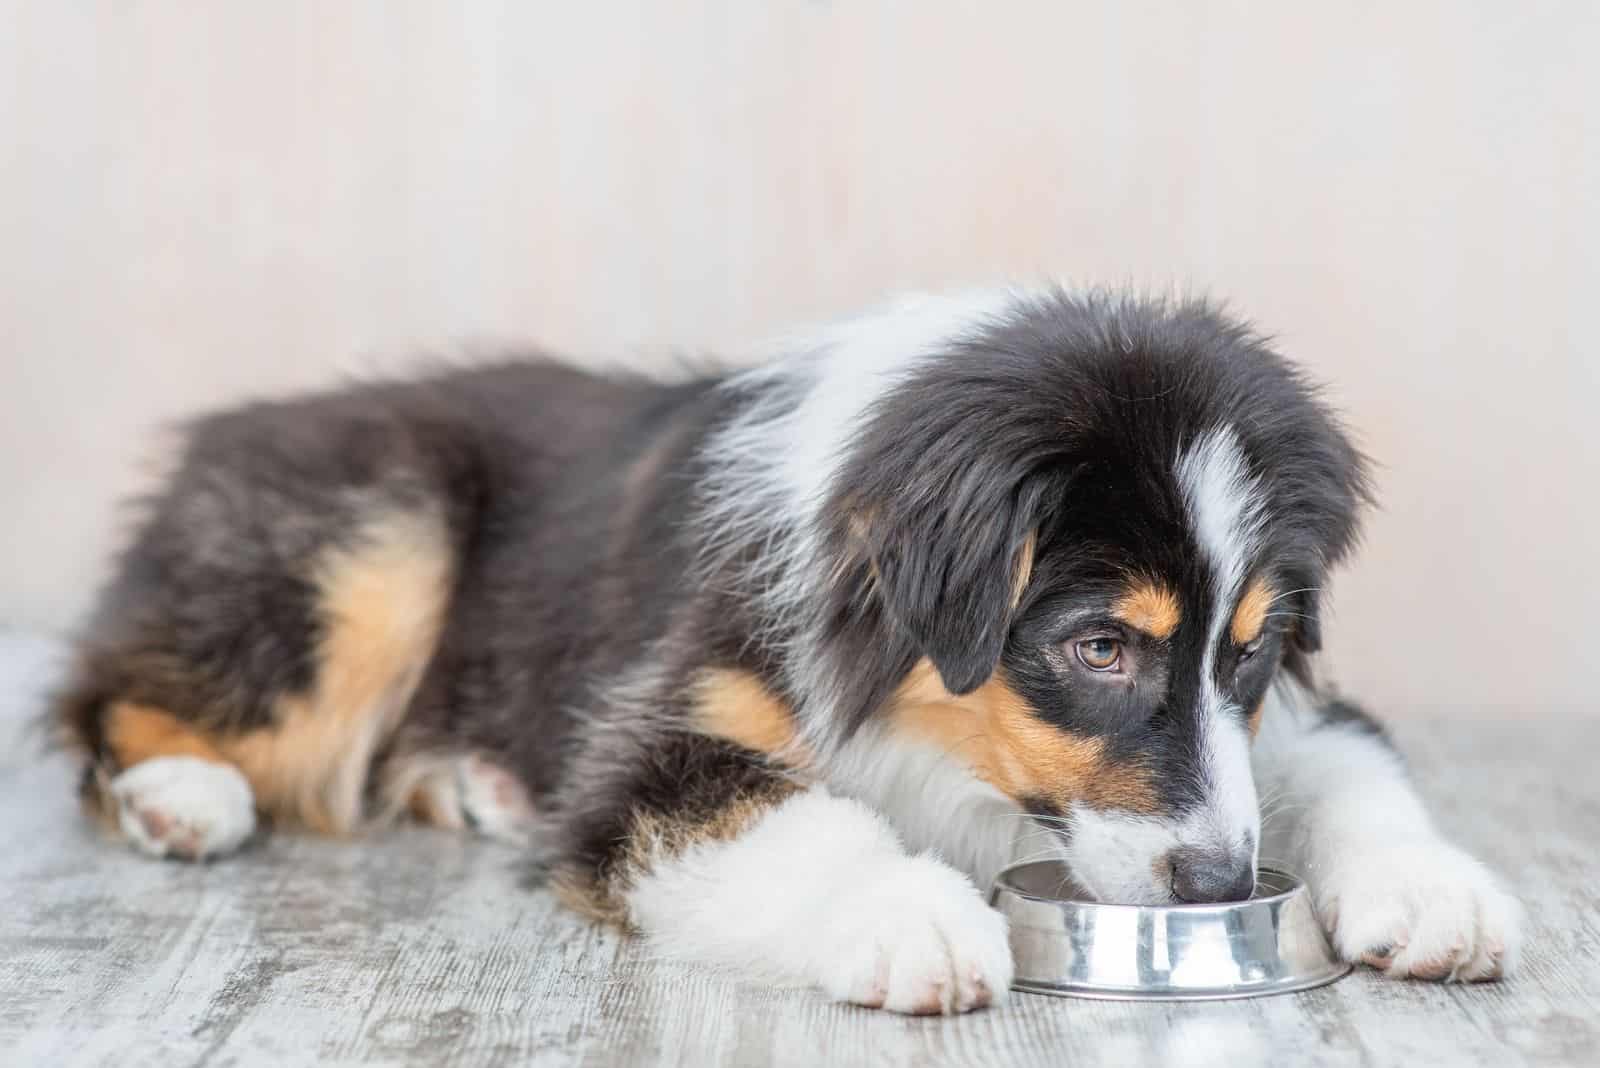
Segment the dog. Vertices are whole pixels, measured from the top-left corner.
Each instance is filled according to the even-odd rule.
[[[1054,857],[1091,896],[1131,904],[1245,899],[1264,861],[1305,874],[1338,954],[1396,977],[1467,981],[1506,976],[1517,962],[1522,912],[1492,874],[1436,830],[1382,728],[1352,704],[1324,698],[1313,674],[1326,578],[1350,554],[1370,492],[1366,463],[1314,387],[1249,327],[1210,303],[1042,287],[907,299],[777,344],[754,369],[665,381],[587,374],[537,356],[247,407],[198,419],[78,640],[74,668],[50,714],[83,761],[86,806],[141,852],[204,861],[240,848],[264,821],[343,836],[403,816],[519,843],[568,904],[647,938],[656,952],[898,1013],[958,1013],[1001,1001],[1013,976],[1006,926],[981,893],[1002,866]]]

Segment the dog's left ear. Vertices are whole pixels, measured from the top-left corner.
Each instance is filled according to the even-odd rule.
[[[1290,640],[1297,651],[1306,655],[1313,655],[1322,649],[1322,628],[1320,618],[1320,595],[1316,589],[1308,589],[1297,595],[1296,614],[1290,636]]]
[[[1037,545],[1037,525],[1044,495],[1042,483],[1026,481],[1001,495],[974,483],[975,474],[969,474],[946,493],[924,497],[911,494],[883,503],[857,524],[857,533],[863,538],[883,605],[890,618],[937,668],[946,689],[957,695],[970,693],[990,678],[998,665],[1013,617],[1032,571]]]
[[[1304,580],[1305,589],[1295,595],[1291,607],[1294,613],[1292,627],[1288,629],[1283,665],[1291,675],[1308,688],[1315,689],[1315,674],[1313,668],[1313,658],[1322,648],[1322,627],[1320,617],[1320,594],[1314,583]]]

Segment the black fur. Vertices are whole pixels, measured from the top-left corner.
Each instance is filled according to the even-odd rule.
[[[1337,727],[1349,729],[1375,737],[1393,749],[1389,733],[1384,726],[1358,705],[1344,699],[1334,699],[1326,702],[1318,709],[1323,727]]]

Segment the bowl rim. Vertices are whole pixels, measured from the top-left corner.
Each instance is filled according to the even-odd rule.
[[[1243,901],[1198,903],[1180,902],[1151,905],[1094,901],[1080,898],[1045,897],[1023,889],[1007,879],[1011,874],[1022,869],[1046,864],[1059,865],[1060,861],[1044,859],[1010,864],[1000,870],[993,879],[991,894],[1006,893],[1025,900],[1054,906],[1147,912],[1160,911],[1207,912],[1230,912],[1258,906],[1268,906],[1284,902],[1293,897],[1307,892],[1307,883],[1296,874],[1273,866],[1262,866],[1257,868],[1257,880],[1264,873],[1275,875],[1290,883],[1288,889],[1265,897],[1252,897]]]

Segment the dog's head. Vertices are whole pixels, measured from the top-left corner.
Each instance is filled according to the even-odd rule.
[[[1269,685],[1281,669],[1301,671],[1319,644],[1319,597],[1327,570],[1351,547],[1367,485],[1361,458],[1303,378],[1247,329],[1203,304],[1170,305],[1052,293],[1011,302],[908,365],[862,414],[823,513],[835,570],[827,640],[857,656],[869,640],[887,671],[857,703],[891,727],[929,739],[1047,825],[1077,880],[1102,899],[1135,902],[1226,900],[1249,895],[1259,848],[1259,815],[1249,751]]]

